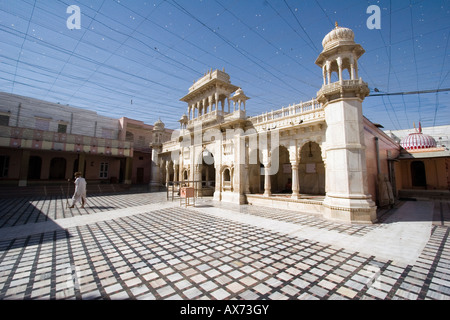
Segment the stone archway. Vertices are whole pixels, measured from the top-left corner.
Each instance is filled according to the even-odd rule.
[[[232,168],[228,166],[224,166],[222,170],[222,190],[225,191],[233,191],[233,175]]]
[[[189,170],[185,168],[182,172],[182,176],[181,180],[184,181],[188,181],[189,179]]]
[[[304,144],[300,150],[299,175],[299,188],[301,194],[325,195],[325,168],[322,156],[321,148],[319,144],[313,141],[309,141]]]
[[[214,156],[209,150],[205,149],[202,153],[201,171],[202,189],[203,194],[201,195],[208,196],[213,195],[215,189],[216,179],[216,170],[215,165]]]
[[[256,194],[264,192],[264,167],[260,160],[260,155],[258,149],[249,149],[249,154],[248,169],[247,176],[248,174],[248,179],[246,183],[248,183],[248,192],[252,194]]]
[[[275,174],[271,175],[271,187],[272,193],[292,193],[292,172],[288,149],[285,146],[281,145],[278,148],[278,152],[274,152],[275,155],[278,154],[278,170]]]

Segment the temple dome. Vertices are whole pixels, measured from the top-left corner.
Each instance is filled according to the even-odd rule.
[[[236,95],[243,94],[243,90],[240,88],[233,94]]]
[[[434,138],[421,132],[416,132],[410,134],[406,137],[401,140],[400,144],[404,149],[409,150],[425,149],[430,148],[434,148],[437,146],[436,142]]]
[[[179,122],[183,123],[187,123],[188,122],[188,118],[186,114],[183,114],[179,121]]]
[[[355,37],[354,33],[351,29],[343,27],[338,26],[336,22],[336,27],[323,38],[322,44],[324,49],[328,49],[334,47],[338,45],[349,44],[354,44],[354,37]]]
[[[153,130],[164,130],[165,124],[159,119],[154,123],[154,127]]]

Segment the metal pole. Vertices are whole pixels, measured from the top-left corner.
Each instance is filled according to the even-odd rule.
[[[68,196],[69,198],[69,193],[70,189],[69,191],[70,185],[70,178],[66,181],[68,181],[67,190],[66,203],[66,207],[67,209],[70,205],[69,204]]]

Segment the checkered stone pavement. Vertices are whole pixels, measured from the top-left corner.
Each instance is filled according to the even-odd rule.
[[[96,213],[149,204],[159,202],[166,201],[166,194],[163,192],[149,194],[147,193],[104,195],[89,195],[85,208],[76,207],[72,209],[67,207],[67,200],[71,204],[72,201],[60,196],[38,197],[28,197],[18,198],[0,199],[0,228],[23,225],[31,223],[36,223]]]
[[[280,220],[296,227],[306,225],[324,232],[332,230],[353,239],[361,239],[375,230],[383,230],[383,224],[368,226],[352,226],[329,222],[314,216],[285,210],[275,211],[264,208],[219,204],[210,200],[198,201],[198,208],[183,208],[175,202],[158,206],[163,194],[142,194],[124,200],[123,196],[113,196],[95,205],[117,207],[151,203],[141,212],[66,228],[57,228],[52,231],[0,240],[0,299],[160,299],[219,300],[232,299],[243,300],[266,299],[276,300],[299,299],[431,299],[450,300],[450,274],[449,227],[434,224],[429,239],[414,264],[407,264],[380,256],[325,242],[254,225],[251,221],[257,218],[272,221]],[[216,214],[212,208],[224,210],[230,214],[230,218]],[[109,210],[92,213],[88,206],[87,213],[100,216],[110,214]],[[250,222],[237,221],[231,213],[241,216]],[[51,209],[53,204],[43,203]]]

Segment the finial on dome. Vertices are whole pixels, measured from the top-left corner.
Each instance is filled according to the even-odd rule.
[[[335,26],[337,29],[338,25],[338,22],[336,20],[335,22]]]

